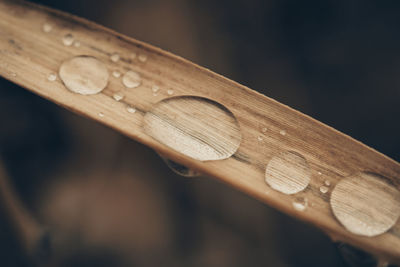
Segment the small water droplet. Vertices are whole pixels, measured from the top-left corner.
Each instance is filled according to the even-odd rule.
[[[69,34],[64,35],[62,39],[63,44],[66,46],[71,46],[74,41],[74,38],[72,34],[68,33]]]
[[[130,114],[131,112],[132,114],[136,112],[136,108],[135,108],[131,106],[127,106],[127,110]]]
[[[169,95],[173,95],[174,94],[174,90],[170,89],[168,90],[167,91],[168,96]]]
[[[104,117],[105,116],[103,112],[99,112],[98,115],[100,117]]]
[[[269,162],[266,168],[265,177],[265,181],[274,189],[280,192],[287,194],[294,194],[299,192],[305,189],[308,185],[310,181],[311,173],[309,166],[305,158],[301,155],[292,151],[288,151],[273,157]]]
[[[113,53],[110,57],[111,61],[116,62],[118,62],[120,58],[120,55],[117,53]]]
[[[308,204],[308,202],[307,198],[299,198],[295,199],[292,203],[294,209],[298,211],[303,211],[307,208]]]
[[[157,93],[159,90],[160,89],[159,86],[155,85],[152,85],[152,91],[153,93]]]
[[[46,23],[44,23],[42,27],[43,32],[48,33],[52,31],[52,26],[50,24]]]
[[[267,128],[265,127],[262,128],[262,133],[266,133],[267,132]]]
[[[121,101],[124,97],[124,95],[120,92],[116,93],[115,94],[114,92],[113,97],[116,101]]]
[[[59,76],[65,85],[70,91],[84,95],[90,95],[99,93],[107,86],[109,75],[107,69],[103,63],[97,59],[93,57],[85,56],[78,56],[67,60],[62,63],[59,70]]]
[[[141,79],[139,74],[133,71],[129,71],[125,73],[122,79],[123,84],[128,88],[134,88],[138,87],[141,83]]]
[[[325,186],[320,186],[320,188],[319,188],[321,193],[325,194],[326,193],[329,191],[329,188]]]
[[[320,172],[318,172],[318,175],[322,175],[322,173]]]
[[[147,55],[143,54],[140,54],[138,57],[139,61],[144,62],[148,61],[147,60]]]
[[[50,81],[55,81],[57,77],[57,75],[53,73],[52,73],[48,75],[47,79]]]
[[[283,137],[284,136],[286,135],[286,131],[285,130],[281,130],[280,133]]]
[[[121,75],[121,73],[119,71],[115,70],[115,72],[114,70],[112,74],[115,78],[119,78]]]
[[[258,136],[257,139],[259,142],[263,141],[263,140],[262,136]]]
[[[240,145],[241,138],[241,134],[238,122],[232,113],[222,105],[212,100],[206,98],[194,96],[180,96],[165,99],[154,105],[151,110],[146,113],[144,117],[144,131],[156,140],[177,151],[189,157],[199,160],[219,160],[228,158],[234,154]]]
[[[200,173],[196,171],[178,163],[167,158],[159,154],[159,155],[170,169],[177,174],[186,177],[193,177],[200,176]]]
[[[388,182],[388,179],[377,174],[362,172],[343,179],[336,185],[331,194],[330,204],[333,212],[336,217],[346,229],[352,233],[364,236],[374,236],[379,235],[389,230],[396,222],[400,215],[400,191]]]
[[[328,180],[325,180],[324,183],[326,186],[330,186],[331,184],[332,183]]]
[[[79,41],[75,41],[74,44],[75,47],[80,47],[81,43]]]

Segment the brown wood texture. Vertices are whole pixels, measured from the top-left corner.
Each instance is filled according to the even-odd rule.
[[[365,237],[349,233],[333,215],[329,202],[331,189],[342,179],[361,171],[373,172],[385,176],[399,189],[400,183],[400,164],[355,140],[307,116],[235,82],[160,49],[117,33],[88,21],[68,14],[24,2],[2,0],[0,4],[0,75],[21,86],[72,111],[102,123],[182,164],[227,183],[271,206],[322,229],[334,239],[346,242],[396,262],[400,262],[400,221],[386,233],[373,237]],[[198,161],[179,153],[155,140],[144,131],[143,124],[144,115],[160,100],[171,97],[167,90],[173,90],[173,96],[191,95],[209,98],[223,105],[233,113],[239,123],[241,134],[240,146],[234,155],[228,159],[212,161]],[[48,74],[57,73],[63,61],[78,55],[89,55],[101,60],[109,70],[110,78],[107,87],[100,94],[85,96],[73,93],[65,88],[59,77],[54,81],[47,80]],[[265,168],[270,159],[285,151],[294,151],[306,158],[311,170],[310,182],[305,190],[293,195],[287,195],[274,190],[265,182]],[[126,89],[120,80],[110,75],[115,69],[123,73],[131,69],[141,75],[143,84],[133,89]],[[303,211],[296,210],[291,203],[299,197],[308,199],[308,207]],[[67,34],[72,34],[81,46],[65,46],[61,39]],[[327,179],[331,182],[330,191],[324,194],[319,189]],[[113,94],[122,90],[126,97],[118,102],[113,99]],[[122,57],[116,63],[109,58],[115,51]],[[44,22],[52,25],[52,30],[47,33],[43,31]],[[137,111],[133,114],[126,111],[127,104],[135,107]],[[153,96],[152,85],[160,86],[158,94]],[[139,60],[139,54],[148,57],[145,62]]]

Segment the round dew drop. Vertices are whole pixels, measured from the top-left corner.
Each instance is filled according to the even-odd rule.
[[[50,24],[46,23],[44,23],[42,27],[43,32],[48,33],[52,31],[52,26]]]
[[[62,41],[65,46],[71,46],[74,41],[74,39],[73,35],[69,33],[69,34],[64,35],[62,39]]]
[[[140,54],[138,57],[139,61],[144,62],[148,61],[147,60],[147,56],[144,54]]]
[[[294,194],[299,192],[305,189],[309,184],[311,175],[311,171],[309,166],[305,158],[301,155],[296,152],[290,151],[285,152],[273,157],[269,162],[266,168],[265,175],[265,179],[266,183],[276,190],[283,193],[288,194]]]
[[[320,188],[320,192],[324,194],[328,192],[329,190],[330,189],[326,186],[321,186]]]
[[[160,89],[159,86],[155,85],[152,85],[152,91],[153,93],[157,93],[159,90]]]
[[[135,114],[136,110],[135,108],[131,106],[127,106],[127,108],[126,108],[128,112],[133,114],[134,112]]]
[[[191,158],[204,161],[211,160],[221,160],[231,157],[239,147],[241,139],[241,134],[238,122],[232,113],[222,105],[210,99],[194,96],[179,96],[165,99],[157,103],[145,114],[143,127],[145,132],[159,142]]]
[[[118,62],[120,58],[120,55],[117,53],[113,53],[110,57],[111,61],[116,62]]]
[[[294,201],[292,203],[293,208],[298,211],[303,211],[307,208],[308,204],[308,200],[305,198],[299,198],[301,199],[297,199]]]
[[[47,79],[50,81],[55,81],[57,77],[57,75],[53,73],[52,73],[48,75]]]
[[[113,96],[113,98],[117,101],[121,101],[124,97],[125,96],[121,93],[115,93]]]
[[[119,78],[121,75],[121,73],[119,71],[115,70],[115,72],[114,70],[112,74],[115,78]]]
[[[336,185],[331,194],[330,203],[333,212],[335,216],[347,230],[355,234],[366,236],[374,236],[382,234],[389,230],[396,222],[399,218],[400,214],[400,191],[390,183],[388,179],[377,174],[362,172],[343,179]]]
[[[134,88],[138,87],[141,83],[141,78],[139,74],[133,71],[129,71],[125,73],[122,79],[122,83],[128,88]]]
[[[109,74],[104,64],[96,58],[88,56],[78,56],[67,60],[62,63],[59,70],[59,74],[60,78],[63,82],[67,89],[75,93],[86,95],[91,95],[99,93],[108,85]]]

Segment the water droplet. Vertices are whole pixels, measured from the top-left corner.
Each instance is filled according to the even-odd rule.
[[[324,194],[328,192],[329,190],[329,188],[325,186],[321,186],[320,188],[320,192]]]
[[[118,62],[120,58],[120,55],[117,53],[113,53],[110,57],[111,61],[116,62]]]
[[[258,136],[257,139],[259,142],[263,141],[263,140],[262,136]]]
[[[100,92],[107,86],[109,75],[107,69],[103,63],[97,59],[93,57],[85,56],[78,56],[67,60],[62,63],[59,70],[59,76],[67,88],[73,92],[78,93],[84,95],[89,95],[96,94]]]
[[[267,128],[265,127],[262,128],[262,133],[266,133],[267,132]]]
[[[299,192],[305,189],[310,182],[311,172],[308,164],[305,158],[299,154],[295,152],[291,151],[287,151],[276,156],[271,159],[268,164],[266,168],[265,179],[266,183],[270,185],[274,189],[280,192],[287,194],[294,194]]]
[[[69,34],[64,35],[62,39],[62,41],[65,46],[71,46],[74,41],[74,39],[73,35],[69,33]]]
[[[331,184],[332,183],[328,180],[325,180],[324,183],[326,186],[330,186]]]
[[[133,71],[129,71],[125,73],[122,79],[123,84],[128,88],[134,88],[138,87],[141,83],[141,79],[139,74]]]
[[[100,117],[104,117],[105,116],[103,112],[99,112],[98,115]]]
[[[308,204],[308,202],[307,198],[297,198],[296,200],[292,202],[292,205],[295,210],[299,211],[303,211],[307,208]]]
[[[138,57],[139,61],[144,62],[148,61],[147,60],[147,56],[144,54],[140,54]]]
[[[389,230],[396,222],[400,215],[400,191],[390,184],[386,178],[376,174],[363,172],[343,179],[336,185],[331,194],[330,202],[333,213],[346,229],[352,233],[364,236],[375,236],[383,233]]]
[[[159,155],[170,169],[177,174],[186,177],[193,177],[200,176],[200,173],[196,171],[178,163],[167,158],[163,156]]]
[[[81,43],[79,41],[75,41],[74,44],[75,47],[80,47]]]
[[[174,90],[170,89],[168,90],[167,91],[168,96],[169,95],[173,95],[174,94]]]
[[[136,110],[135,108],[131,106],[127,106],[127,110],[128,112],[133,114],[134,112],[135,114]]]
[[[284,136],[286,135],[286,131],[285,130],[281,130],[280,133],[283,137]]]
[[[44,23],[42,27],[43,32],[48,33],[52,31],[52,26],[50,24],[46,23]]]
[[[228,158],[234,154],[240,145],[241,138],[241,134],[238,122],[232,113],[222,105],[212,100],[206,98],[194,96],[180,96],[165,99],[154,105],[152,109],[145,114],[144,119],[144,131],[158,141],[175,150],[189,157],[199,160],[219,160]]]
[[[116,93],[115,94],[114,92],[113,97],[116,101],[121,101],[124,97],[124,95],[120,92]]]
[[[318,172],[318,175],[322,175],[322,173],[320,172]]]
[[[55,81],[57,77],[57,75],[53,73],[52,73],[48,75],[47,79],[50,81]]]
[[[153,93],[157,93],[159,90],[160,89],[159,86],[155,85],[152,86],[152,91]]]
[[[121,75],[121,73],[119,71],[115,70],[115,72],[114,70],[112,74],[115,78],[119,78]]]

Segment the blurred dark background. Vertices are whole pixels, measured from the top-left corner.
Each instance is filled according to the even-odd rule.
[[[336,246],[323,234],[312,227],[278,212],[210,178],[183,178],[173,173],[153,151],[109,129],[60,108],[1,78],[0,83],[0,152],[14,187],[36,219],[50,231],[58,255],[56,266],[345,266]],[[175,53],[245,85],[313,117],[359,140],[396,160],[400,161],[400,74],[400,1],[317,1],[258,0],[210,1],[112,0],[65,1],[44,0],[36,2],[86,18],[125,34]],[[32,262],[24,254],[12,223],[0,204],[0,266],[32,266]]]

